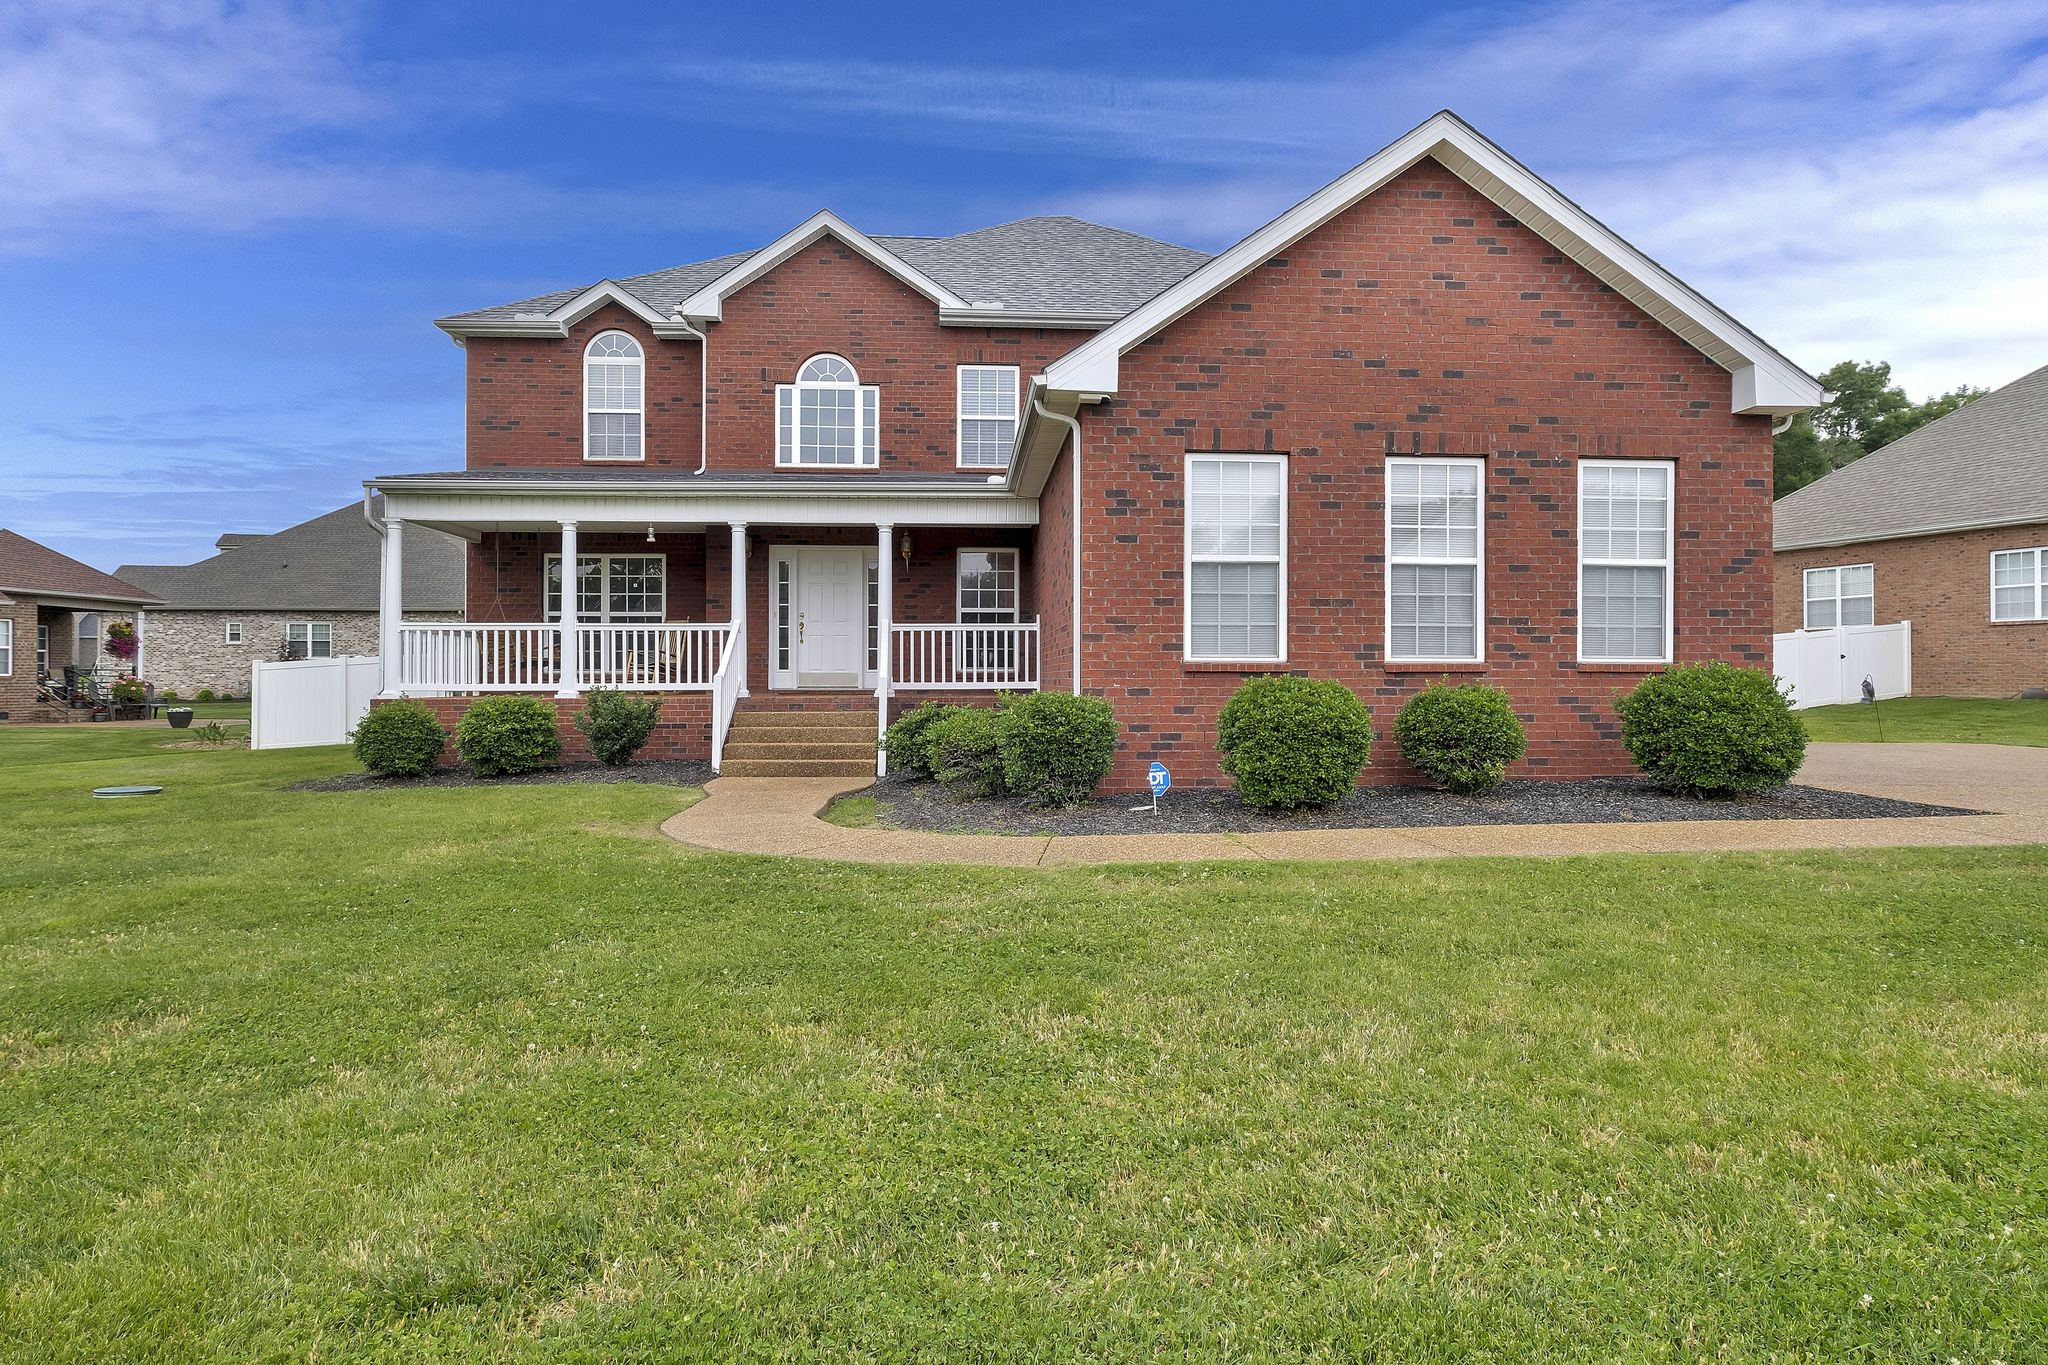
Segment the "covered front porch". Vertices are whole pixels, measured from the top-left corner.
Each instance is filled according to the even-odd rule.
[[[978,498],[960,508],[952,499],[850,496],[695,497],[683,508],[646,495],[631,499],[495,494],[489,508],[451,506],[447,494],[410,493],[396,479],[378,485],[386,494],[380,650],[384,697],[456,698],[521,691],[570,701],[592,688],[701,695],[708,712],[682,703],[672,709],[719,770],[739,711],[872,707],[877,738],[897,708],[928,696],[1034,690],[1040,685],[1043,652],[1032,570],[1035,506],[1023,500]],[[407,524],[449,531],[471,542],[467,622],[414,623],[399,618]]]

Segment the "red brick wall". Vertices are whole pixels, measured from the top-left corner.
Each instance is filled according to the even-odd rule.
[[[1775,554],[1777,631],[1791,631],[1803,628],[1804,569],[1872,563],[1875,623],[1908,620],[1912,621],[1914,693],[1925,696],[2006,697],[2030,687],[2048,687],[2048,622],[1993,622],[1990,618],[1990,557],[1993,551],[2048,546],[2048,521],[2019,526]]]
[[[543,621],[545,556],[560,553],[560,532],[485,532],[478,543],[470,547],[467,580],[468,620],[481,623]],[[585,532],[578,534],[578,554],[665,554],[667,620],[675,624],[728,619],[722,610],[706,615],[706,534],[658,532],[655,544],[648,544],[643,534]]]
[[[711,697],[708,693],[663,693],[657,726],[636,758],[646,760],[694,759],[708,762],[710,754]],[[581,700],[561,700],[548,697],[543,699],[555,707],[565,763],[582,763],[595,761],[581,731],[575,727],[574,718],[582,709]],[[421,703],[431,709],[451,737],[440,758],[443,768],[459,763],[452,736],[461,718],[479,698],[473,697],[420,698]]]
[[[939,324],[935,304],[830,237],[800,253],[727,299],[723,321],[709,326],[711,370],[707,399],[713,471],[774,469],[776,392],[811,355],[832,350],[853,362],[863,383],[879,386],[879,469],[952,474],[957,470],[955,370],[960,364],[1015,364],[1023,381],[1086,338],[1085,330],[946,327]],[[591,337],[613,327],[636,336],[645,350],[647,464],[695,467],[698,461],[698,342],[661,340],[627,310],[607,305],[572,328],[567,339],[473,338],[468,341],[468,467],[582,466],[582,352]]]
[[[0,620],[12,621],[11,667],[8,676],[0,676],[0,719],[16,722],[23,722],[50,718],[36,701],[36,627],[38,615],[37,605],[32,599],[0,597]]]
[[[1073,634],[1073,511],[1072,496],[1074,460],[1070,442],[1058,458],[1040,495],[1040,521],[1031,586],[1041,626],[1041,682],[1049,691],[1072,689]]]
[[[1370,704],[1380,736],[1367,781],[1414,780],[1399,764],[1391,730],[1400,702],[1444,671],[1389,669],[1384,653],[1384,469],[1388,452],[1486,456],[1486,667],[1476,675],[1506,689],[1529,729],[1530,753],[1515,775],[1582,776],[1628,771],[1612,717],[1612,697],[1643,675],[1576,663],[1576,458],[1588,455],[1672,460],[1676,466],[1676,658],[1768,665],[1771,633],[1770,520],[1771,447],[1767,420],[1730,415],[1730,376],[1434,162],[1425,162],[1123,357],[1120,397],[1085,412],[1083,686],[1114,704],[1127,735],[1110,785],[1134,790],[1152,758],[1167,760],[1181,785],[1219,782],[1214,717],[1242,674],[1182,663],[1183,461],[1188,450],[1289,451],[1289,669],[1342,680]]]

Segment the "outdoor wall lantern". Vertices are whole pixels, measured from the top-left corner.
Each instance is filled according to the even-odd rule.
[[[900,541],[900,552],[906,575],[909,571],[913,547],[912,536],[907,531],[902,534]]]

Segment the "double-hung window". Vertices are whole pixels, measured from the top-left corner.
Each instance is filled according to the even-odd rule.
[[[1387,658],[1400,661],[1470,661],[1480,659],[1484,580],[1481,497],[1484,463],[1477,459],[1396,459],[1389,460],[1387,472],[1388,635]]]
[[[83,613],[76,617],[74,659],[77,667],[81,669],[97,668],[101,645],[101,619],[98,613]]]
[[[2020,621],[2048,619],[2048,546],[1995,552],[1991,556],[1991,579],[1992,587],[1991,616],[1994,621]]]
[[[36,666],[38,678],[48,677],[50,673],[50,630],[48,624],[39,622],[36,629]]]
[[[608,331],[595,336],[585,350],[585,459],[595,461],[638,461],[644,459],[644,356],[640,344],[624,332]]]
[[[1580,514],[1579,658],[1589,662],[1663,663],[1671,658],[1672,562],[1672,467],[1662,462],[1583,460],[1579,464]]]
[[[1185,657],[1191,661],[1279,661],[1285,658],[1286,525],[1286,457],[1273,455],[1190,455],[1186,467]]]
[[[1803,574],[1804,624],[1805,629],[1829,629],[1839,626],[1865,626],[1874,623],[1874,564],[1807,569]]]
[[[1018,618],[1018,552],[1013,549],[964,549],[959,552],[957,574],[957,620],[966,624],[1014,624]]]
[[[231,644],[243,644],[243,626],[241,622],[232,620],[224,622],[224,643]]]
[[[784,466],[871,467],[878,463],[879,392],[874,385],[862,386],[855,368],[846,360],[835,354],[820,354],[803,363],[795,383],[777,386],[777,464]]]
[[[1020,372],[1015,366],[961,365],[957,372],[958,463],[961,468],[1000,470],[1007,468],[1016,430],[1018,415]]]
[[[290,622],[287,627],[287,641],[291,655],[295,658],[324,658],[332,656],[331,622]]]
[[[578,621],[585,625],[662,623],[665,619],[665,555],[579,555],[577,560],[576,597]],[[561,617],[561,555],[547,556],[543,618],[553,623]]]
[[[11,618],[0,618],[0,677],[13,676],[13,639],[14,623]]]

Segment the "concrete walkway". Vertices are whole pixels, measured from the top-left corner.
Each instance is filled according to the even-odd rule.
[[[2048,749],[1966,744],[1815,744],[1799,781],[1808,785],[1991,812],[1987,815],[1849,820],[1729,820],[1619,824],[1484,825],[1392,830],[1332,830],[1237,833],[1032,836],[955,834],[833,826],[816,817],[835,796],[862,789],[869,779],[726,777],[710,782],[707,798],[664,823],[663,832],[684,844],[710,850],[882,863],[948,863],[1032,867],[1217,859],[1370,859],[1505,855],[1553,856],[1623,852],[1683,852],[2048,843]]]

